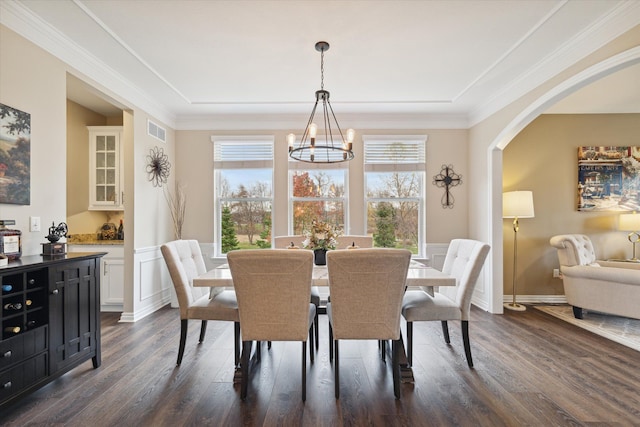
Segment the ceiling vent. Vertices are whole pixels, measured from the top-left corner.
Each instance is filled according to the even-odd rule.
[[[153,137],[161,141],[166,143],[166,130],[162,127],[158,125],[150,120],[148,120],[148,134]]]

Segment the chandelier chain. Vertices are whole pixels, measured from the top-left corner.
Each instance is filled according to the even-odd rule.
[[[324,90],[324,49],[322,49],[321,52],[321,90]]]

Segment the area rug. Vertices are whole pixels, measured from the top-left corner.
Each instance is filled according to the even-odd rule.
[[[584,319],[576,319],[573,315],[572,307],[568,305],[534,305],[535,308],[567,322],[606,338],[636,350],[640,352],[640,320],[604,314],[599,312],[590,311],[584,310]]]

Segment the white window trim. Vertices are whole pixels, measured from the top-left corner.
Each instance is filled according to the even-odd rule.
[[[387,201],[391,200],[396,201],[418,201],[419,217],[422,220],[418,222],[418,253],[412,256],[415,258],[424,258],[424,251],[426,240],[426,187],[427,183],[426,174],[426,154],[428,135],[362,135],[363,147],[363,161],[364,165],[363,180],[364,217],[363,218],[365,230],[368,230],[368,217],[367,215],[369,202]],[[367,172],[422,172],[422,178],[421,193],[420,197],[400,198],[367,198]],[[367,163],[366,158],[366,145],[370,142],[399,142],[397,141],[419,143],[423,145],[424,155],[419,163],[403,163],[399,164],[387,163]]]
[[[251,201],[271,201],[272,217],[274,212],[275,194],[276,190],[275,185],[274,162],[276,146],[274,135],[212,135],[210,139],[214,147],[214,157],[213,161],[214,177],[213,189],[214,193],[214,233],[213,240],[214,254],[212,258],[226,258],[226,254],[221,253],[221,220],[222,208],[221,199],[217,194],[218,184],[217,182],[219,169],[271,169],[272,193],[271,198],[252,198]],[[272,160],[255,160],[243,161],[239,160],[229,161],[222,161],[215,159],[215,144],[223,142],[242,143],[252,142],[270,143],[272,146]],[[225,198],[224,201],[231,201],[236,200],[243,201],[247,201],[248,199]]]

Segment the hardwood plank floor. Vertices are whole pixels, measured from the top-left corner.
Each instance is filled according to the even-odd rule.
[[[118,314],[102,313],[103,366],[94,371],[89,361],[0,413],[0,423],[4,426],[57,425],[80,426],[325,426],[640,426],[640,353],[532,309],[521,313],[507,312],[503,315],[491,315],[473,308],[470,331],[475,370],[467,367],[458,323],[450,323],[451,345],[445,345],[439,321],[414,323],[414,366],[415,384],[402,384],[402,400],[394,399],[390,366],[381,362],[375,341],[340,342],[341,399],[335,401],[333,368],[328,359],[328,329],[326,316],[321,316],[321,345],[314,364],[308,364],[306,403],[301,402],[301,347],[299,343],[274,343],[270,351],[263,347],[261,362],[254,365],[246,403],[239,399],[239,384],[233,384],[233,328],[229,322],[209,322],[205,343],[198,345],[199,322],[191,322],[183,363],[176,368],[179,332],[179,311],[167,307],[136,323],[117,323]]]

